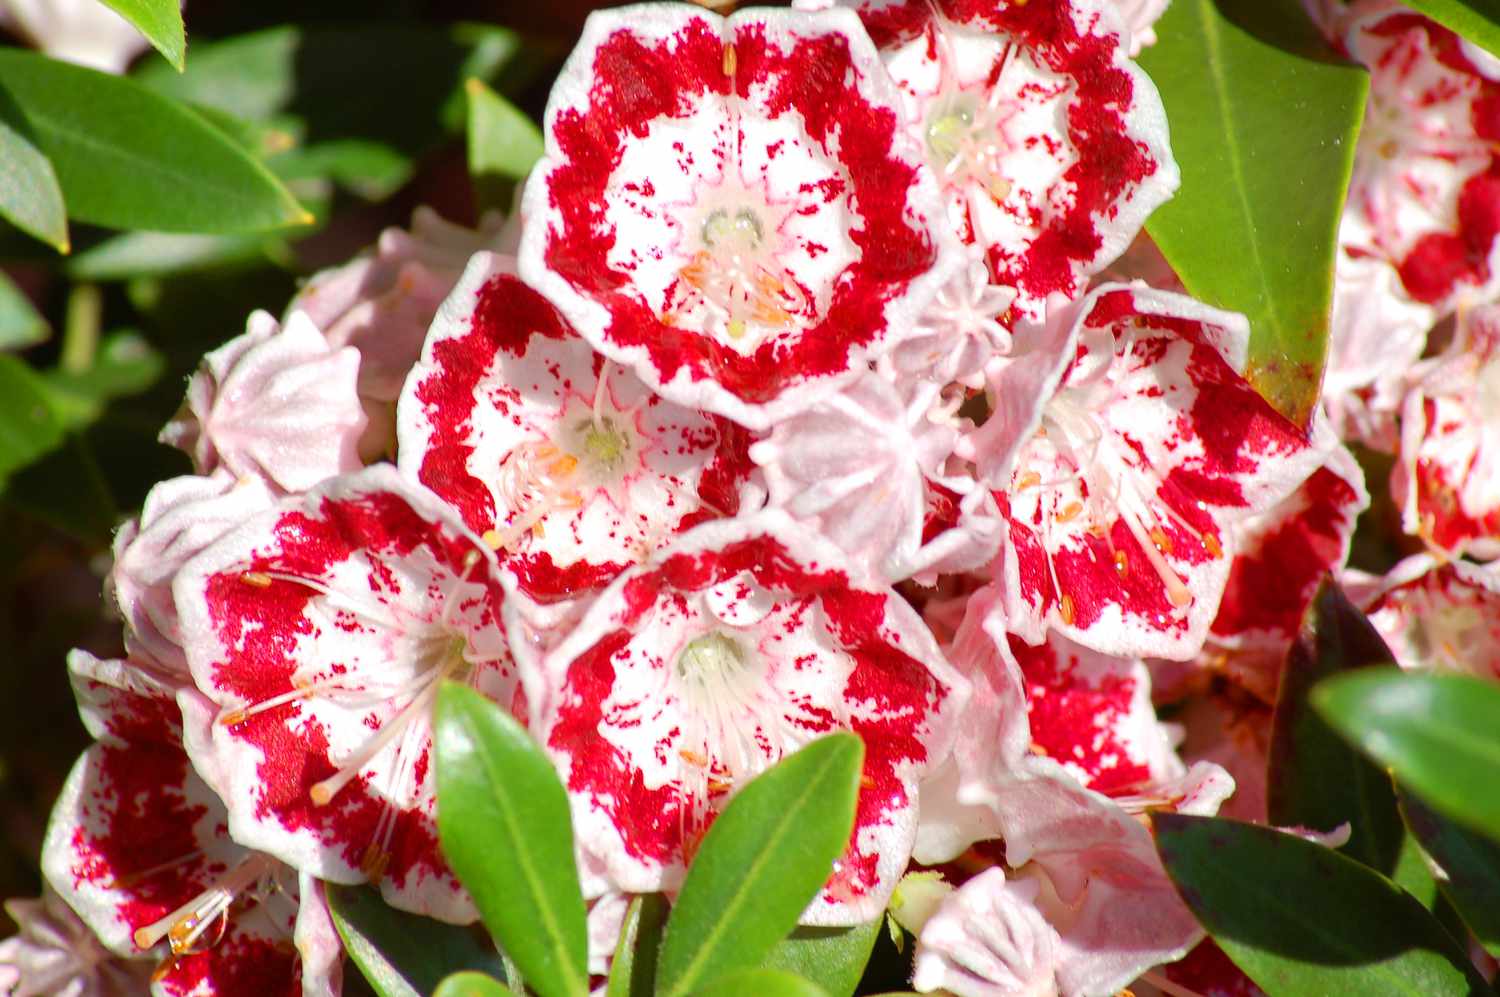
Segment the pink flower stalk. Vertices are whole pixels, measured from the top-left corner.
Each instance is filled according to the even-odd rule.
[[[399,407],[400,467],[449,502],[516,576],[524,593],[548,603],[592,593],[696,522],[737,513],[753,467],[746,456],[748,433],[729,420],[678,406],[649,391],[629,370],[601,357],[571,329],[551,305],[510,273],[507,258],[479,253],[439,315]]]
[[[1500,229],[1500,183],[1493,143],[1500,137],[1500,81],[1488,59],[1475,61],[1453,33],[1389,0],[1356,0],[1341,17],[1342,43],[1349,54],[1371,70],[1371,87],[1340,237],[1341,246],[1349,255],[1374,257],[1395,267],[1408,297],[1447,312],[1461,300],[1480,300],[1500,286],[1493,259]]]
[[[539,685],[523,690],[500,619],[504,599],[493,554],[441,500],[382,465],[337,478],[248,521],[183,567],[174,586],[187,658],[196,685],[211,701],[211,731],[201,744],[188,744],[199,770],[219,772],[233,838],[331,883],[376,882],[392,905],[457,923],[473,919],[475,912],[439,853],[435,827],[430,715],[442,679],[462,680],[524,716],[526,695],[541,696]]]
[[[947,201],[949,225],[985,252],[994,284],[1016,291],[1015,317],[1040,320],[1049,295],[1077,296],[1089,278],[1126,249],[1152,210],[1172,196],[1179,176],[1168,147],[1165,115],[1153,83],[1128,60],[1128,37],[1115,13],[1096,0],[1038,0],[1025,4],[977,0],[872,0],[849,3],[858,10],[900,89],[903,127],[924,145],[928,164],[938,177]]]
[[[1104,285],[1036,331],[1035,348],[999,366],[989,382],[1000,406],[958,452],[972,454],[993,486],[1010,523],[1008,553],[1001,566],[1009,630],[1038,643],[1049,626],[1077,642],[1110,654],[1186,658],[1198,653],[1218,608],[1235,551],[1234,527],[1283,499],[1313,471],[1321,457],[1298,428],[1276,413],[1242,377],[1248,332],[1242,317],[1206,308],[1187,298],[1135,286]]]
[[[1436,552],[1448,557],[1466,554],[1485,559],[1500,556],[1500,306],[1488,305],[1461,312],[1453,341],[1442,354],[1419,363],[1408,371],[1409,388],[1402,406],[1400,459],[1392,471],[1391,493],[1402,509],[1402,524],[1406,532],[1420,537]]]
[[[570,793],[578,844],[601,858],[617,888],[633,893],[675,888],[702,834],[733,791],[786,754],[823,733],[846,728],[863,737],[866,757],[856,823],[848,851],[802,919],[808,924],[854,924],[878,916],[910,856],[918,809],[917,782],[952,747],[952,718],[968,695],[967,685],[944,660],[925,627],[900,597],[849,563],[841,552],[773,510],[750,517],[707,523],[680,537],[651,564],[624,573],[599,597],[582,621],[544,663],[559,691],[543,726],[545,744],[555,759]]]
[[[594,13],[552,93],[546,117],[547,152],[526,188],[519,265],[521,277],[544,294],[600,353],[631,368],[648,386],[683,406],[716,412],[758,430],[836,390],[910,332],[919,315],[962,262],[918,143],[901,129],[894,86],[852,13],[748,9],[727,19],[686,6],[643,5]]]
[[[195,773],[183,749],[181,724],[172,692],[127,661],[102,661],[76,651],[69,661],[85,725],[100,740],[83,754],[62,789],[43,849],[43,869],[51,885],[85,921],[108,950],[123,957],[155,958],[159,963],[150,977],[152,992],[160,997],[296,994],[319,995],[337,993],[342,950],[315,883],[266,855],[251,852],[229,839],[220,797]]]

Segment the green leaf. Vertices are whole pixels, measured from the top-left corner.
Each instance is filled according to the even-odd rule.
[[[1217,306],[1245,313],[1251,322],[1248,378],[1276,409],[1306,426],[1318,396],[1326,350],[1337,226],[1352,168],[1355,142],[1369,81],[1361,69],[1332,61],[1297,0],[1262,0],[1219,7],[1213,0],[1175,0],[1156,27],[1159,41],[1138,58],[1161,92],[1171,130],[1171,146],[1183,176],[1179,193],[1150,217],[1146,228],[1191,293]]]
[[[1323,997],[1353,993],[1365,997],[1439,997],[1489,994],[1489,990],[1470,965],[1466,954],[1418,901],[1364,865],[1327,848],[1271,828],[1226,820],[1158,812],[1152,815],[1158,852],[1184,900],[1232,961],[1266,992],[1277,997]]]
[[[439,693],[434,714],[439,833],[443,851],[473,897],[489,930],[519,967],[528,984],[544,997],[588,994],[586,914],[576,871],[567,795],[545,753],[515,719],[474,690],[446,681]]]
[[[786,936],[827,879],[834,861],[849,847],[863,759],[863,745],[855,735],[841,732],[815,740],[751,781],[733,797],[708,830],[693,861],[669,919],[658,966],[658,993],[664,997],[680,997],[733,970],[758,966],[777,942]]]
[[[848,997],[853,994],[863,974],[883,921],[878,918],[870,923],[845,928],[799,927],[774,947],[763,963],[764,967],[785,970],[812,981],[833,997]]]
[[[500,956],[482,942],[471,929],[400,911],[386,905],[376,889],[328,884],[326,888],[330,910],[347,952],[380,997],[426,997],[450,972],[467,969],[504,975]]]
[[[1500,0],[1404,0],[1406,5],[1425,14],[1469,41],[1494,54],[1500,55]]]
[[[263,259],[267,256],[267,238],[259,235],[204,235],[134,231],[116,235],[69,258],[64,266],[65,272],[78,281],[113,281],[142,276],[170,274]]]
[[[211,233],[256,232],[312,220],[266,168],[221,131],[190,110],[157,95],[130,80],[51,60],[28,51],[0,49],[0,81],[27,119],[38,144],[52,162],[71,218],[111,227]]]
[[[41,376],[51,390],[50,401],[59,420],[67,429],[77,429],[92,423],[102,416],[109,402],[117,398],[139,394],[154,385],[164,371],[165,361],[144,337],[134,330],[121,330],[105,336],[89,370],[75,373],[60,369],[48,371]]]
[[[504,209],[510,207],[506,195],[515,183],[523,179],[544,153],[543,138],[540,130],[530,118],[478,79],[469,79],[466,85],[469,112],[467,126],[468,167],[471,177],[485,205]]]
[[[0,83],[0,216],[24,232],[64,253],[70,249],[63,194],[52,164],[38,146],[31,125],[4,85]]]
[[[655,992],[656,970],[662,934],[669,906],[661,893],[635,897],[628,908],[610,968],[606,997],[651,997]]]
[[[1313,705],[1331,725],[1437,811],[1495,840],[1500,840],[1500,793],[1496,793],[1496,773],[1500,771],[1500,687],[1468,676],[1401,672],[1372,671],[1328,679],[1312,692]]]
[[[0,270],[0,350],[22,349],[45,341],[51,332],[48,324],[35,309],[29,300],[4,273]]]
[[[186,41],[184,24],[179,0],[101,0],[133,24],[176,70],[183,71],[185,64]]]
[[[0,481],[61,445],[64,437],[63,430],[54,412],[45,382],[23,361],[11,355],[0,355]]]
[[[1363,613],[1353,606],[1331,579],[1325,579],[1305,614],[1284,668],[1273,724],[1268,763],[1267,806],[1270,823],[1328,831],[1347,821],[1351,829],[1350,841],[1340,850],[1386,876],[1394,871],[1405,835],[1389,776],[1353,749],[1312,710],[1306,698],[1314,685],[1330,675],[1371,666],[1394,666],[1389,650]]]
[[[791,973],[780,970],[761,968],[741,971],[716,979],[713,983],[693,991],[694,997],[826,997],[825,991],[812,982]]]
[[[1490,954],[1500,956],[1500,844],[1473,833],[1445,819],[1408,792],[1399,792],[1401,811],[1412,833],[1445,874],[1439,885],[1469,929]]]
[[[431,997],[502,997],[515,993],[499,981],[482,973],[474,972],[458,972],[444,979],[433,993]]]

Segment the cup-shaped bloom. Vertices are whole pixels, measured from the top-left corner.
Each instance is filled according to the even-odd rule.
[[[985,253],[994,283],[1016,292],[1015,317],[1040,320],[1049,295],[1077,296],[1088,280],[1128,247],[1149,214],[1175,191],[1180,176],[1169,149],[1166,118],[1156,88],[1128,57],[1130,37],[1115,14],[1097,0],[1031,0],[1027,3],[961,0],[841,0],[859,12],[900,90],[904,128],[919,142],[943,190],[950,225]]]
[[[1480,566],[1464,560],[1441,562],[1426,554],[1406,558],[1383,578],[1363,607],[1401,667],[1463,673],[1500,682],[1500,568],[1493,564]]]
[[[802,12],[756,8],[725,18],[686,5],[643,4],[594,13],[553,90],[546,115],[546,153],[526,188],[519,274],[551,300],[598,352],[632,368],[645,383],[679,404],[718,413],[761,429],[840,386],[903,336],[962,260],[919,146],[901,127],[895,89],[857,18],[849,11]]]
[[[866,756],[855,826],[848,849],[802,919],[812,924],[854,924],[878,915],[908,860],[917,824],[917,780],[952,749],[952,718],[967,697],[968,685],[944,659],[920,618],[895,592],[861,572],[838,549],[774,511],[704,524],[681,536],[652,563],[625,573],[599,597],[580,624],[547,658],[545,668],[558,689],[542,735],[568,787],[579,844],[601,858],[618,887],[631,893],[675,888],[702,834],[736,789],[801,745],[831,730],[852,730],[863,738]]]
[[[344,883],[377,882],[392,905],[453,921],[473,919],[473,907],[439,853],[434,818],[435,799],[430,718],[438,687],[445,678],[466,682],[510,709],[523,697],[500,618],[503,596],[493,555],[445,503],[385,464],[327,482],[248,521],[185,565],[174,584],[186,655],[196,685],[217,707],[210,734],[190,747],[200,770],[217,772],[235,839],[325,880]]]
[[[679,406],[649,391],[629,370],[596,354],[546,300],[509,273],[505,257],[479,253],[440,312],[399,407],[400,467],[448,501],[489,545],[531,598],[550,602],[600,589],[627,567],[647,558],[675,533],[705,519],[734,514],[739,509],[740,489],[750,474],[747,431],[728,420]]]

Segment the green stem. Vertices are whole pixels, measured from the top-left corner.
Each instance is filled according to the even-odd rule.
[[[94,363],[99,341],[103,306],[102,292],[96,284],[75,284],[70,291],[67,300],[59,366],[65,373],[82,374],[90,370]]]

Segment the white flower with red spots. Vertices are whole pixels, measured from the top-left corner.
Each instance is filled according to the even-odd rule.
[[[202,771],[219,773],[235,840],[275,856],[304,872],[338,883],[377,882],[392,905],[452,921],[471,920],[475,911],[439,853],[435,828],[430,715],[439,683],[448,678],[467,682],[506,707],[524,714],[524,697],[541,695],[538,686],[523,691],[500,620],[503,596],[493,555],[444,502],[382,465],[332,480],[247,522],[192,560],[179,574],[175,589],[187,659],[197,686],[218,708],[207,743],[189,745]]]
[[[1440,355],[1415,365],[1408,373],[1409,388],[1402,406],[1399,460],[1392,472],[1391,495],[1402,507],[1402,527],[1447,557],[1467,553],[1483,559],[1500,555],[1500,306],[1488,305],[1461,313],[1452,344]]]
[[[193,770],[183,749],[173,692],[127,661],[102,661],[76,651],[69,660],[85,726],[100,740],[79,759],[62,790],[44,843],[42,865],[50,884],[87,923],[107,949],[121,956],[155,958],[159,963],[151,977],[152,992],[160,997],[337,993],[341,949],[315,883],[267,855],[251,852],[229,839],[222,802]]]
[[[989,383],[1000,406],[975,433],[968,446],[995,487],[1010,522],[1009,552],[1001,566],[1009,629],[1037,643],[1048,626],[1089,647],[1111,654],[1187,658],[1199,651],[1218,608],[1234,553],[1232,527],[1283,499],[1312,472],[1322,457],[1298,428],[1276,413],[1242,377],[1248,333],[1242,317],[1208,308],[1184,297],[1135,286],[1105,285],[1041,329],[1036,353],[1020,355],[1000,367]]]
[[[909,859],[918,813],[917,782],[952,747],[952,720],[968,694],[967,684],[944,660],[926,628],[900,597],[850,564],[841,552],[773,510],[751,517],[703,524],[680,538],[651,564],[625,573],[599,597],[582,622],[546,660],[547,673],[558,689],[541,738],[558,765],[569,792],[579,844],[602,858],[618,888],[632,893],[676,888],[701,835],[735,789],[808,741],[832,730],[853,730],[864,739],[866,757],[855,827],[849,847],[822,891],[802,917],[805,924],[855,924],[877,916]]]
[[[832,392],[911,331],[918,316],[962,261],[920,147],[900,126],[895,87],[852,13],[750,9],[725,19],[685,5],[644,4],[594,13],[551,94],[546,117],[546,153],[525,190],[520,276],[547,296],[593,346],[673,401],[762,428]]]
[[[1460,672],[1500,682],[1500,570],[1493,565],[1479,566],[1463,560],[1440,562],[1428,555],[1416,555],[1401,562],[1381,580],[1376,591],[1362,601],[1371,622],[1402,668]]]
[[[1500,233],[1500,177],[1495,176],[1495,141],[1500,138],[1500,82],[1491,59],[1475,60],[1454,34],[1391,0],[1357,0],[1341,19],[1342,43],[1350,55],[1371,70],[1370,91],[1340,236],[1342,249],[1353,256],[1372,256],[1396,267],[1408,297],[1446,311],[1461,299],[1475,300],[1492,293],[1500,283],[1495,264],[1496,238]]]
[[[1017,292],[1015,315],[1039,320],[1049,295],[1075,296],[1093,275],[1126,249],[1152,210],[1168,199],[1178,185],[1178,172],[1168,147],[1166,118],[1153,83],[1127,58],[1128,37],[1116,16],[1094,0],[1034,0],[1028,3],[997,3],[992,0],[873,0],[850,3],[858,10],[901,91],[904,127],[920,142],[947,198],[949,225],[986,252],[994,282]]]
[[[726,419],[683,408],[653,394],[628,370],[598,356],[541,296],[510,274],[502,257],[479,253],[438,317],[399,408],[401,467],[448,501],[492,548],[529,596],[548,603],[600,589],[627,567],[644,560],[679,531],[703,520],[737,513],[751,472],[747,431]]]
[[[355,389],[360,357],[353,347],[331,348],[320,331],[301,313],[292,313],[283,328],[266,312],[256,312],[249,319],[246,332],[205,356],[199,371],[192,376],[182,410],[162,430],[159,440],[189,453],[199,474],[209,474],[221,467],[236,476],[257,475],[282,493],[306,490],[327,477],[362,466],[356,447],[367,422]]]

